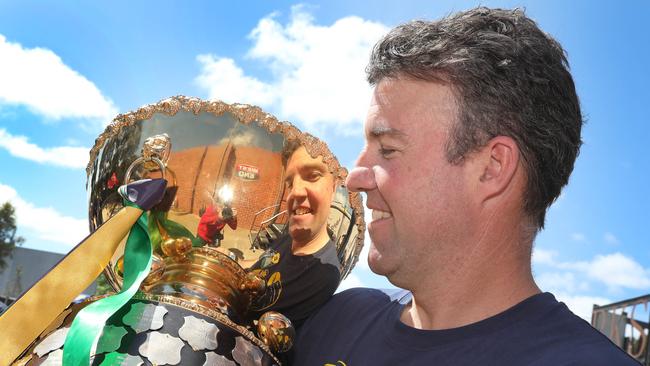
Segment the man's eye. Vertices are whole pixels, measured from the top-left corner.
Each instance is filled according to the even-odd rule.
[[[313,172],[309,174],[307,178],[308,180],[313,182],[314,181],[318,180],[322,175],[320,172]]]
[[[398,150],[388,148],[380,147],[379,149],[379,153],[385,158],[389,158]]]

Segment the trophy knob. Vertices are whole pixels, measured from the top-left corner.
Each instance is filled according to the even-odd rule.
[[[290,320],[282,314],[272,311],[270,311],[265,313],[259,318],[257,328],[258,337],[275,353],[280,353],[288,351],[293,345],[295,337],[295,330]]]
[[[266,288],[266,284],[264,280],[252,273],[247,273],[245,280],[240,284],[240,290],[247,292],[253,296],[255,296],[264,292]]]
[[[144,157],[145,161],[144,165],[146,169],[153,170],[157,168],[156,164],[153,160],[153,158],[157,158],[166,166],[170,156],[171,150],[171,140],[168,134],[164,133],[148,137],[144,142],[141,155]]]
[[[186,237],[180,237],[178,238],[168,238],[164,240],[161,244],[161,249],[165,256],[170,257],[184,256],[187,253],[192,249],[192,243],[190,239]]]

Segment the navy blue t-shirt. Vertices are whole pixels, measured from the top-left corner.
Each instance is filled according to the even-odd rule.
[[[292,253],[292,240],[288,234],[275,242],[271,246],[249,270],[266,281],[266,289],[264,294],[256,299],[251,307],[251,315],[256,319],[265,312],[271,310],[279,312],[289,318],[296,329],[300,327],[303,322],[332,296],[340,281],[340,266],[334,242],[330,241],[316,252],[310,255],[297,256]]]
[[[640,365],[589,324],[572,313],[563,303],[559,303],[551,293],[538,294],[493,317],[462,327],[443,330],[420,330],[407,326],[399,320],[404,305],[392,300],[381,291],[369,289],[353,289],[338,294],[306,322],[299,333],[291,355],[292,364],[297,366],[328,365],[344,366],[381,365],[448,365],[452,366],[475,365],[587,365],[591,366]]]

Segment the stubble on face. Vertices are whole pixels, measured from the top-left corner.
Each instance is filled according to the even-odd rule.
[[[368,258],[371,269],[376,273],[387,276],[396,286],[407,287],[428,269],[451,257],[449,252],[454,250],[448,246],[462,230],[459,226],[465,203],[462,194],[466,184],[461,166],[451,164],[446,157],[446,149],[449,133],[457,115],[457,106],[451,87],[442,84],[400,78],[383,80],[375,88],[365,127],[367,144],[358,161],[358,165],[370,169],[374,182],[367,190],[367,206],[380,214],[373,213],[376,219],[367,225],[372,242]]]
[[[334,189],[334,182],[333,177],[321,157],[313,158],[304,147],[300,147],[292,155],[287,164],[285,182],[289,191],[287,202],[289,213],[289,230],[296,248],[308,245],[315,240],[319,242],[327,242],[328,238],[326,225]]]

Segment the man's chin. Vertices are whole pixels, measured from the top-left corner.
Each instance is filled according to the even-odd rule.
[[[374,273],[381,276],[386,277],[387,280],[393,285],[400,288],[406,288],[407,284],[399,280],[400,277],[396,266],[389,266],[383,263],[372,262],[370,259],[368,262],[370,270]]]
[[[289,232],[292,239],[296,242],[300,242],[304,243],[309,242],[312,238],[312,232],[310,229],[306,228],[290,228]]]
[[[388,277],[393,271],[385,260],[382,259],[380,255],[373,255],[371,252],[368,257],[368,264],[371,271],[376,274]]]

